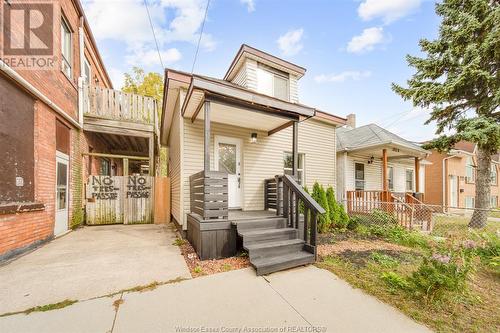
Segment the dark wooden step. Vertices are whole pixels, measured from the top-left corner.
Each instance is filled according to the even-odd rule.
[[[251,260],[251,264],[256,268],[257,275],[261,275],[268,274],[274,272],[307,264],[314,263],[315,259],[315,255],[305,251],[300,251],[292,253],[269,257],[264,257],[253,260]]]
[[[286,254],[297,252],[301,251],[303,249],[304,241],[300,239],[289,239],[287,240],[266,242],[264,243],[257,243],[248,245],[244,247],[249,253],[250,260],[252,260],[263,257],[271,257]]]
[[[251,244],[271,242],[272,241],[280,241],[284,240],[297,239],[298,235],[298,231],[293,228],[279,228],[275,229],[260,229],[250,230],[239,232],[243,239],[243,246],[245,247]]]
[[[237,221],[236,224],[238,232],[239,233],[243,231],[248,231],[258,229],[284,228],[286,225],[286,219],[281,217],[274,218],[268,218],[256,220]]]

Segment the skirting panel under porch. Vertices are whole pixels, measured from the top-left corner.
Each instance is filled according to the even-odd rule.
[[[231,221],[226,221],[202,220],[200,216],[196,214],[187,214],[187,237],[189,242],[191,243],[201,260],[224,258],[234,256],[237,250],[237,238],[236,227],[232,225]]]

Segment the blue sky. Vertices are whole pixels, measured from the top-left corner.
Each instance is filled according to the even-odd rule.
[[[358,125],[374,122],[410,140],[425,140],[434,137],[434,125],[423,126],[429,111],[415,108],[390,90],[391,82],[404,83],[414,71],[406,65],[405,54],[419,55],[418,39],[436,37],[440,20],[434,12],[434,1],[410,0],[211,0],[194,72],[222,78],[240,45],[245,43],[307,68],[306,75],[299,81],[300,102],[340,116],[356,113]],[[83,3],[102,56],[116,88],[121,88],[124,72],[130,72],[134,65],[149,71],[162,72],[143,0],[84,0]],[[190,72],[192,67],[205,11],[207,0],[147,0],[163,60],[165,66]]]

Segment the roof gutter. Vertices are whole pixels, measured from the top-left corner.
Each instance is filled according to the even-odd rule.
[[[0,59],[0,71],[4,73],[24,88],[34,96],[42,101],[74,126],[80,129],[83,128],[80,123],[73,118],[36,88],[32,85],[19,74],[11,68],[4,62]]]

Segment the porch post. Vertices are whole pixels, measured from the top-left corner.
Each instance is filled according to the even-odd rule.
[[[210,116],[210,101],[205,101],[204,104],[204,171],[206,172],[210,171]]]
[[[155,168],[154,163],[154,148],[155,150],[154,141],[154,134],[151,134],[149,137],[148,141],[149,145],[149,176],[154,176],[154,172]]]
[[[386,192],[388,191],[388,187],[387,168],[387,149],[383,149],[382,152],[382,175],[383,187],[383,191]]]
[[[420,192],[420,167],[419,158],[417,157],[415,157],[415,168],[415,192]]]
[[[298,122],[294,121],[292,127],[293,125],[292,142],[292,173],[295,178],[298,178]]]

